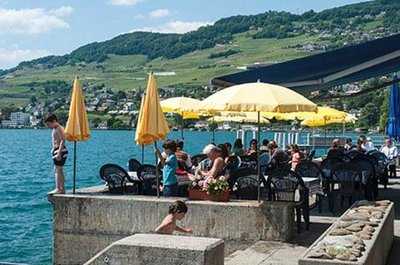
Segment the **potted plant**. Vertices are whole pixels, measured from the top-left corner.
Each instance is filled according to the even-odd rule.
[[[224,176],[218,179],[208,178],[205,180],[197,180],[193,181],[192,185],[189,189],[188,193],[189,195],[189,199],[196,200],[209,200],[216,201],[225,202],[229,201],[229,185]]]
[[[209,197],[210,200],[214,201],[225,202],[229,201],[229,194],[230,196],[229,188],[229,184],[226,179],[223,176],[218,179],[211,179],[207,184],[207,193]]]

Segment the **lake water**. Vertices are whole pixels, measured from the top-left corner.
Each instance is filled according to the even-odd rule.
[[[47,199],[47,192],[54,188],[53,166],[50,157],[50,140],[51,134],[50,130],[0,130],[0,262],[11,262],[44,265],[51,264],[52,250],[52,211],[51,206]],[[92,137],[88,142],[78,143],[78,170],[77,181],[78,187],[83,187],[102,184],[98,175],[99,168],[106,163],[115,163],[125,167],[129,158],[136,158],[140,161],[141,147],[134,145],[134,131],[93,131]],[[192,154],[200,153],[205,144],[211,143],[211,133],[205,132],[185,132],[185,149]],[[72,180],[72,145],[68,144],[70,155],[65,167],[67,188],[71,188]],[[234,142],[236,132],[216,132],[216,143]],[[145,162],[154,163],[153,147],[145,148]],[[180,132],[172,132],[169,138],[174,139],[179,138]],[[272,133],[265,133],[263,137],[272,138]]]

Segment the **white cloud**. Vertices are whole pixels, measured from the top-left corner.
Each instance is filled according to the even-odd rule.
[[[73,7],[64,6],[57,9],[46,10],[41,8],[29,9],[0,9],[0,33],[25,34],[37,34],[47,32],[56,29],[65,28],[69,28],[69,24],[64,20],[64,17],[69,16],[73,11]]]
[[[109,2],[113,5],[122,6],[132,6],[138,4],[140,2],[145,1],[143,0],[112,0]]]
[[[57,17],[67,17],[71,15],[74,10],[71,6],[62,6],[62,7],[55,9],[50,10],[49,13]]]
[[[149,17],[152,18],[159,18],[166,17],[170,15],[170,11],[167,9],[158,9],[154,10],[149,13]]]
[[[49,55],[50,55],[50,52],[43,50],[17,49],[19,48],[11,49],[0,48],[0,69],[7,69],[16,66],[20,62],[34,59]]]
[[[131,32],[140,31],[152,32],[169,33],[184,33],[196,30],[200,27],[203,26],[212,24],[211,22],[191,21],[193,22],[177,21],[172,21],[165,24],[153,27],[145,27],[132,30]]]

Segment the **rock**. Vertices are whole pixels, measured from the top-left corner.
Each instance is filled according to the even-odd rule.
[[[336,224],[336,228],[345,228],[355,223],[358,223],[355,221],[340,221]]]
[[[359,222],[361,223],[356,223],[351,225],[347,227],[346,226],[346,230],[353,232],[358,232],[362,230],[362,229],[365,225],[365,223]]]
[[[371,226],[367,225],[361,230],[371,234],[375,232],[375,229]]]
[[[364,240],[370,240],[372,237],[373,236],[369,233],[365,231],[359,231],[361,232],[357,232],[355,235],[360,238]]]
[[[329,254],[322,250],[317,250],[312,252],[306,257],[310,258],[325,259],[333,259],[333,257],[329,255]]]
[[[357,220],[364,221],[368,221],[370,220],[370,216],[368,214],[360,213],[352,213],[347,215],[342,218],[343,221],[350,221]]]
[[[382,200],[380,201],[376,201],[375,204],[377,206],[386,206],[386,207],[390,205],[391,201],[387,200]]]
[[[348,235],[352,234],[352,232],[346,229],[340,228],[336,228],[332,230],[329,234],[329,235],[334,236],[341,236]],[[361,231],[361,227],[360,230],[357,231]]]

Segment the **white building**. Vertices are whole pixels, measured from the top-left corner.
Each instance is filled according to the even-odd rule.
[[[12,112],[10,115],[10,120],[15,123],[19,126],[25,126],[30,124],[30,115],[26,113],[20,112]]]

